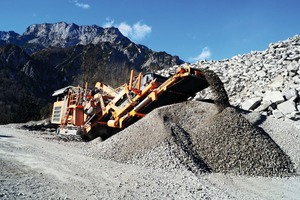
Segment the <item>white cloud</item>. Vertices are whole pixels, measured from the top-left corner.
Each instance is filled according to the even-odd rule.
[[[86,9],[90,8],[90,5],[88,4],[86,4],[78,2],[78,0],[74,0],[74,2],[76,6],[81,8]]]
[[[131,26],[124,22],[123,22],[118,25],[117,26],[117,27],[123,35],[127,37],[131,37],[131,36],[133,32],[133,30]]]
[[[201,60],[209,59],[210,58],[212,54],[210,49],[208,47],[204,47],[201,52],[198,56],[189,58],[190,61],[194,61],[195,62]]]
[[[132,33],[131,31],[131,33],[134,38],[138,40],[145,38],[146,36],[152,32],[152,27],[149,26],[145,24],[140,24],[142,23],[138,22],[133,25]]]
[[[111,27],[113,26],[119,29],[122,34],[127,37],[134,41],[140,41],[142,40],[149,35],[152,31],[152,27],[145,24],[143,24],[140,22],[138,22],[132,25],[127,24],[126,22],[122,22],[118,24],[115,24],[114,21],[109,18],[106,18],[106,23],[102,25],[104,26],[102,27]]]
[[[104,28],[111,27],[114,25],[114,20],[111,20],[108,16],[106,19],[106,23],[105,23],[102,25]]]

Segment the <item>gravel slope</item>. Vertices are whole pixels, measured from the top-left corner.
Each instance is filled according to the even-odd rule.
[[[233,108],[227,108],[220,113],[214,104],[201,102],[190,101],[182,103],[163,107],[157,109],[135,124],[109,139],[103,143],[99,144],[99,149],[94,151],[94,154],[100,158],[104,158],[126,163],[130,163],[161,168],[185,168],[192,171],[197,174],[204,172],[219,172],[246,175],[273,176],[284,176],[294,174],[294,166],[290,158],[274,141],[266,132],[257,129],[243,116]]]
[[[270,137],[274,140],[275,143],[279,145],[282,150],[290,157],[294,164],[294,167],[298,176],[300,173],[300,141],[299,143],[300,137],[300,122],[297,122],[286,119],[276,119],[273,117],[268,117],[259,113],[255,112],[246,112],[242,114],[256,127],[268,133]]]

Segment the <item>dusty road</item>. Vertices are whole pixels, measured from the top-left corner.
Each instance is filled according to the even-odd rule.
[[[74,142],[66,142],[54,140],[52,135],[44,135],[21,130],[7,126],[0,126],[0,199],[300,199],[300,177],[276,178],[250,177],[219,174],[204,174],[197,177],[189,171],[178,171],[180,170],[169,171],[122,164],[106,160],[97,159],[91,155],[93,149],[97,148],[97,144],[92,143]]]

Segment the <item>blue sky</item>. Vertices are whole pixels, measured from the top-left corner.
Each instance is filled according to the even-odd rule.
[[[199,0],[79,0],[1,0],[0,25],[0,31],[6,31],[13,30],[21,35],[29,25],[33,24],[62,22],[73,23],[80,25],[90,25],[95,24],[102,27],[111,26],[118,27],[122,33],[135,42],[146,46],[155,51],[165,51],[173,55],[177,55],[185,61],[193,63],[200,59],[219,60],[230,58],[236,55],[248,53],[255,50],[260,51],[267,49],[269,43],[284,40],[300,33],[300,0]]]

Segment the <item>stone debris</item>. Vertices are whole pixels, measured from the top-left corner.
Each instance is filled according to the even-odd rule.
[[[281,92],[279,91],[266,91],[264,95],[262,100],[267,101],[271,101],[273,103],[278,104],[284,102],[285,99],[284,98]]]
[[[241,108],[245,110],[252,110],[258,107],[259,106],[262,99],[261,97],[255,97],[251,99],[249,99],[245,101],[241,104]]]
[[[217,73],[224,85],[229,97],[230,104],[234,106],[238,106],[246,110],[254,110],[278,118],[278,111],[282,113],[282,119],[289,118],[294,111],[299,111],[300,100],[299,96],[300,86],[300,36],[297,35],[286,40],[275,43],[271,43],[267,49],[263,51],[253,51],[248,54],[235,56],[230,59],[227,59],[219,61],[209,61],[203,60],[189,66],[199,68],[207,68]],[[211,98],[211,92],[209,88],[198,94],[197,98]],[[169,70],[162,70],[158,72],[163,75],[167,75]],[[270,101],[275,104],[277,108],[274,109],[274,105],[270,104]],[[175,70],[177,66],[173,66],[170,70]],[[289,101],[292,97],[293,101]],[[268,107],[272,105],[272,109]]]
[[[284,102],[277,105],[277,109],[285,115],[290,114],[295,111],[296,111],[295,99],[293,97],[292,99],[288,99],[290,100]]]

